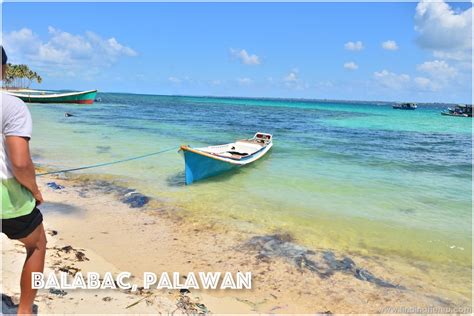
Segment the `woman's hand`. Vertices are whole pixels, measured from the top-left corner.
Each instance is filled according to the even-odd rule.
[[[35,197],[36,202],[36,206],[41,205],[44,201],[44,200],[40,191],[38,190],[39,191],[35,191],[37,192],[33,194],[34,199]]]

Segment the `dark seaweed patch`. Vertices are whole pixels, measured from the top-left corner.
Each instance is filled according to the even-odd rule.
[[[138,208],[142,207],[148,203],[150,199],[146,196],[138,192],[130,192],[125,195],[121,200],[123,203],[127,204],[132,208]]]
[[[301,269],[307,269],[322,278],[330,278],[335,272],[340,272],[352,275],[359,280],[369,282],[382,287],[391,288],[404,289],[404,287],[399,285],[393,284],[377,277],[365,269],[358,267],[352,259],[346,256],[341,259],[336,258],[335,254],[331,251],[327,250],[321,251],[313,251],[296,244],[291,241],[291,237],[287,235],[274,234],[276,235],[256,236],[251,238],[244,246],[245,248],[257,251],[257,258],[261,260],[270,257],[279,257],[287,260]]]
[[[96,153],[98,154],[109,153],[111,149],[111,146],[96,146]]]
[[[55,182],[49,182],[48,181],[47,186],[50,188],[54,190],[59,190],[64,189],[64,186],[60,185]]]
[[[400,210],[399,208],[400,212],[407,214],[413,214],[417,211],[413,208],[409,208],[410,207],[406,208],[400,208]]]
[[[184,171],[181,171],[167,177],[166,180],[168,186],[173,187],[181,187],[185,185],[185,175]]]
[[[85,180],[81,186],[80,184],[79,195],[82,197],[87,197],[87,193],[90,191],[98,191],[102,193],[109,194],[114,194],[120,197],[120,201],[128,205],[132,208],[140,208],[146,205],[150,201],[149,197],[142,194],[133,189],[117,185],[106,181],[98,180]]]

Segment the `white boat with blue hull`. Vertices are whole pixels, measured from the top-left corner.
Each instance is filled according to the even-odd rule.
[[[180,152],[183,153],[185,161],[185,181],[187,185],[197,181],[217,175],[227,171],[247,165],[263,157],[272,147],[272,135],[258,132],[253,138],[249,139],[239,140],[233,143],[221,145],[197,148],[193,148],[184,145],[180,147]]]

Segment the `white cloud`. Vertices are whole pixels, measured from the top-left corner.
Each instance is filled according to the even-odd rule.
[[[298,81],[299,80],[298,75],[298,71],[299,70],[295,69],[291,71],[283,78],[284,83],[285,82],[288,83],[294,83]]]
[[[443,88],[448,87],[453,84],[458,85],[456,82],[459,73],[457,69],[449,65],[446,61],[442,60],[435,60],[431,61],[427,61],[421,64],[417,65],[417,71],[424,73],[424,76],[416,77],[414,80],[416,86],[423,90],[437,91]]]
[[[173,83],[178,84],[182,82],[182,80],[176,77],[172,76],[171,75],[168,79],[168,81],[172,82]]]
[[[346,69],[351,70],[357,70],[359,67],[356,63],[351,61],[352,62],[348,62],[344,63],[343,67]]]
[[[247,77],[243,78],[238,78],[237,81],[239,84],[240,85],[249,85],[253,83],[253,80],[249,78],[245,78]]]
[[[354,42],[350,41],[346,43],[345,43],[344,47],[346,50],[357,51],[361,51],[364,47],[362,42],[360,41],[358,41]]]
[[[396,42],[392,40],[388,40],[382,43],[382,48],[386,50],[398,50],[399,48]]]
[[[293,89],[300,90],[308,89],[311,85],[309,84],[300,78],[299,71],[297,68],[293,68],[287,75],[283,77],[282,82],[283,83],[285,87]]]
[[[28,28],[23,28],[17,31],[13,31],[9,33],[3,34],[3,45],[8,55],[13,56],[22,52],[29,53],[33,52],[38,49],[40,42],[39,38]]]
[[[398,74],[385,70],[383,70],[379,72],[374,72],[373,76],[376,81],[384,87],[387,88],[396,90],[400,90],[407,87],[410,82],[410,76],[406,74]]]
[[[137,54],[134,50],[119,43],[114,37],[111,38],[107,40],[108,46],[104,46],[111,52],[109,53],[118,54],[122,54],[128,56],[136,56]],[[102,44],[103,46],[103,41]]]
[[[334,82],[327,80],[323,81],[320,81],[315,84],[315,87],[319,89],[324,88],[331,88],[335,86]]]
[[[431,61],[427,61],[417,66],[417,70],[427,73],[435,78],[442,79],[449,79],[455,77],[457,74],[457,70],[449,65],[446,61],[442,60],[435,60]]]
[[[430,79],[425,77],[415,77],[414,80],[414,82],[417,88],[421,89],[419,90],[434,91],[439,90],[440,86],[440,85],[434,82]]]
[[[431,82],[430,79],[423,77],[417,77],[413,79],[415,80],[414,81],[420,86],[428,86],[430,83]]]
[[[97,72],[104,67],[108,67],[115,63],[121,56],[135,56],[138,54],[133,49],[120,43],[113,37],[105,39],[92,32],[86,32],[84,35],[74,34],[62,31],[50,26],[48,29],[48,39],[44,40],[27,28],[23,28],[19,30],[3,34],[3,43],[5,48],[11,57],[12,62],[17,63],[26,63],[42,72],[52,75],[59,76],[66,76],[85,75]]]
[[[418,33],[417,43],[423,48],[432,50],[435,57],[442,58],[460,60],[466,60],[471,58],[472,40],[472,8],[461,12],[456,12],[446,3],[441,0],[437,2],[426,0],[421,0],[416,7],[415,22],[415,29]]]
[[[383,70],[379,72],[374,72],[373,76],[376,82],[383,87],[386,88],[398,91],[429,92],[442,91],[440,90],[447,91],[452,90],[454,86],[458,85],[455,81],[458,74],[457,70],[444,61],[435,60],[425,62],[417,66],[417,70],[424,74],[419,76],[413,76],[413,80],[408,74],[399,74],[391,72],[387,70]]]
[[[260,59],[257,55],[253,54],[249,54],[245,49],[239,50],[234,49],[230,49],[230,52],[233,57],[238,59],[242,63],[246,65],[258,65],[261,63]]]

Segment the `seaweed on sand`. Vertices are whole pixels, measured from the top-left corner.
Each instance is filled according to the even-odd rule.
[[[140,208],[146,205],[150,201],[149,197],[142,194],[133,189],[117,185],[107,181],[99,180],[86,180],[79,185],[80,189],[79,194],[84,197],[86,197],[88,192],[92,190],[101,192],[107,194],[114,194],[120,197],[120,201],[125,204],[129,205],[130,208]]]
[[[176,303],[176,307],[177,307],[175,311],[178,310],[181,314],[192,315],[202,315],[209,314],[209,310],[208,309],[204,304],[196,302],[188,296],[186,294],[188,293],[185,293],[181,292],[178,298]]]
[[[139,208],[143,206],[148,203],[150,199],[146,196],[138,192],[133,191],[126,194],[124,196],[121,200],[123,203],[127,204],[132,208]]]
[[[278,257],[283,258],[292,263],[301,269],[306,269],[316,274],[322,278],[329,278],[336,272],[340,272],[352,275],[359,280],[369,282],[381,287],[403,289],[405,287],[391,283],[375,276],[367,270],[357,266],[355,262],[350,258],[345,256],[341,259],[336,258],[335,254],[331,250],[314,251],[293,243],[290,235],[273,234],[275,235],[256,236],[251,238],[243,247],[257,252],[257,258],[262,259],[272,257]]]

